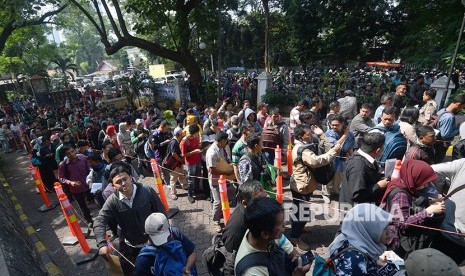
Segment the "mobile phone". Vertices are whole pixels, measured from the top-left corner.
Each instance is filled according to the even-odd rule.
[[[314,259],[314,256],[311,251],[309,251],[299,257],[303,258],[302,259],[302,267],[312,263]],[[299,266],[298,265],[298,259],[295,259],[292,263],[292,271]]]

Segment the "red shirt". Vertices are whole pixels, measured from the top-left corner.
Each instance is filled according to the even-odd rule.
[[[197,137],[191,139],[187,137],[183,138],[180,144],[180,148],[181,152],[183,155],[196,149],[199,149],[199,145],[200,141]],[[201,153],[196,153],[185,157],[185,164],[190,165],[195,165],[201,162]]]

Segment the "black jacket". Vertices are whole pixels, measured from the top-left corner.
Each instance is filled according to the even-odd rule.
[[[94,233],[98,247],[100,248],[106,245],[105,235],[108,222],[115,221],[121,229],[120,239],[122,240],[127,239],[132,245],[142,244],[148,241],[144,234],[145,232],[145,221],[148,216],[155,212],[165,213],[165,210],[161,201],[156,192],[150,187],[144,186],[141,184],[135,183],[137,188],[134,200],[131,208],[119,199],[119,193],[117,191],[108,198],[94,221]]]
[[[464,158],[465,158],[465,139],[461,139],[457,144],[453,146],[452,159],[453,160]]]
[[[340,191],[339,202],[353,205],[360,203],[374,203],[381,199],[384,192],[377,183],[382,178],[378,170],[378,166],[372,164],[363,156],[356,153],[347,161],[346,174],[347,182],[343,184]]]

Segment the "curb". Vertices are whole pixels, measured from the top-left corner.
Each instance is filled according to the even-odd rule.
[[[52,260],[48,251],[44,244],[40,241],[39,237],[36,232],[36,230],[31,224],[27,215],[25,214],[21,205],[14,194],[4,176],[0,172],[0,181],[2,184],[13,203],[15,207],[15,210],[19,218],[22,223],[24,228],[35,246],[36,253],[38,253],[42,263],[47,271],[49,275],[53,276],[64,275],[60,269]]]

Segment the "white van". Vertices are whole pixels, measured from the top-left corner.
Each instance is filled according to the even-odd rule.
[[[154,83],[158,84],[173,83],[175,79],[182,80],[183,82],[184,78],[181,74],[169,74],[167,75],[155,78],[154,81]]]

